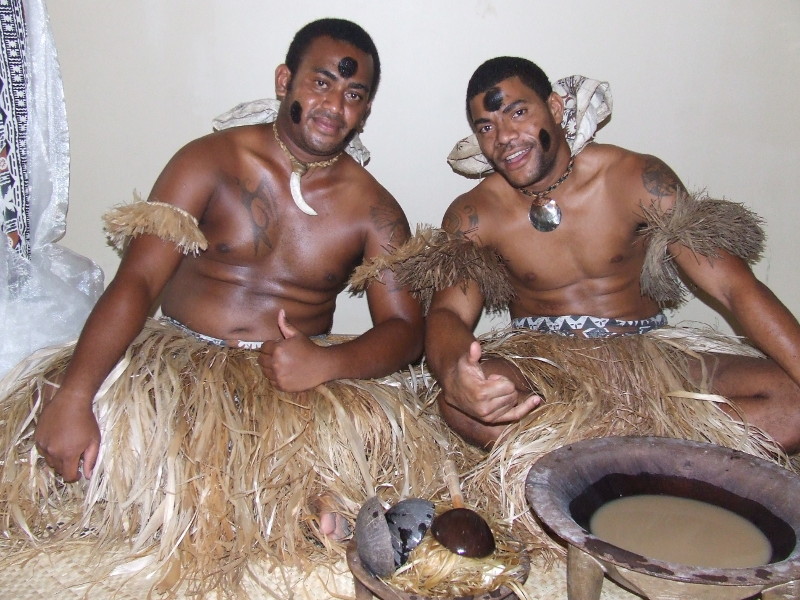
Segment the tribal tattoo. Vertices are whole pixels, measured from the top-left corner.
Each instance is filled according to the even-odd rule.
[[[478,228],[479,222],[478,214],[473,205],[466,205],[460,212],[450,211],[445,215],[442,226],[447,232],[461,232],[466,234]],[[466,219],[466,228],[464,222]]]
[[[662,161],[654,157],[647,157],[645,165],[642,174],[643,185],[648,192],[654,196],[661,198],[667,196],[674,195],[678,188],[681,184],[676,174]]]
[[[395,234],[405,232],[406,228],[402,213],[398,210],[395,204],[386,197],[381,196],[376,204],[372,205],[370,211],[370,216],[372,221],[379,230],[388,231],[388,238],[390,241],[395,239]]]
[[[274,201],[268,191],[266,185],[262,182],[254,191],[248,190],[245,185],[241,183],[242,197],[242,203],[250,214],[253,237],[254,249],[256,256],[261,249],[262,244],[271,250],[274,246],[268,231],[275,226],[277,219]]]

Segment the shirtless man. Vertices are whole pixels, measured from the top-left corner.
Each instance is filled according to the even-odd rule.
[[[209,246],[195,255],[180,253],[175,244],[150,234],[132,238],[116,275],[90,315],[60,388],[40,413],[34,441],[48,464],[69,483],[92,475],[101,441],[91,401],[103,381],[141,329],[159,296],[163,314],[196,333],[225,341],[263,342],[258,360],[265,375],[279,391],[298,392],[340,378],[371,378],[387,375],[418,359],[422,349],[422,315],[418,303],[387,274],[366,292],[374,327],[362,335],[339,345],[321,347],[308,338],[330,332],[336,300],[355,266],[408,238],[407,218],[394,198],[361,166],[343,151],[353,135],[365,125],[380,78],[379,56],[369,35],[353,23],[330,18],[309,24],[297,34],[275,76],[276,94],[282,102],[275,123],[234,127],[192,141],[174,155],[156,181],[147,201],[170,204],[196,217]],[[289,183],[300,162],[309,168],[299,170],[299,190]],[[302,212],[310,206],[317,216]]]
[[[660,159],[606,144],[589,144],[573,160],[560,124],[565,106],[539,67],[524,59],[502,57],[485,62],[474,74],[467,89],[467,114],[481,150],[496,170],[476,187],[453,201],[442,220],[444,230],[463,233],[476,244],[493,249],[506,264],[515,296],[509,306],[512,320],[533,316],[588,315],[626,320],[649,319],[660,313],[657,301],[643,293],[639,283],[647,247],[638,232],[648,223],[641,207],[669,210],[684,189],[676,175]],[[750,423],[758,425],[791,453],[800,445],[800,324],[767,287],[756,279],[745,261],[721,249],[717,258],[707,258],[675,242],[667,251],[686,276],[733,313],[748,336],[770,359],[718,354],[712,390],[735,401]],[[508,362],[482,359],[482,347],[473,334],[485,300],[474,281],[464,286],[454,286],[435,293],[426,325],[426,357],[442,388],[438,403],[447,422],[466,439],[481,446],[490,446],[507,424],[523,419],[543,401]],[[532,204],[540,204],[532,194],[546,191],[560,209],[560,219],[544,208],[530,212]]]

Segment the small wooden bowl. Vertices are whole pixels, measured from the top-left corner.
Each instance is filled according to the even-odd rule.
[[[348,545],[346,555],[348,565],[353,576],[356,600],[370,600],[374,597],[384,600],[431,600],[427,597],[408,593],[394,588],[381,579],[370,572],[363,564],[358,554],[356,541],[352,540]],[[492,591],[471,596],[460,596],[457,600],[517,600],[518,596],[508,587],[502,586]],[[530,568],[530,564],[527,554],[523,553],[521,559],[526,579]]]

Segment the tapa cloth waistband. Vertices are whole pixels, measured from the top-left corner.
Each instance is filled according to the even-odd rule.
[[[663,312],[660,312],[649,318],[634,320],[623,320],[612,318],[575,315],[557,316],[533,316],[517,318],[512,320],[512,327],[567,336],[580,336],[588,338],[597,338],[612,337],[622,335],[633,335],[642,334],[667,325],[667,319]]]
[[[187,334],[198,339],[213,345],[220,346],[228,346],[252,350],[256,350],[260,349],[263,343],[262,341],[240,341],[242,340],[228,341],[203,334],[194,331],[182,323],[168,316],[161,316],[160,320],[176,327],[180,329]]]

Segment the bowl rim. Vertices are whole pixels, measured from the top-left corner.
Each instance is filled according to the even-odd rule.
[[[764,469],[764,474],[800,491],[800,476],[767,460],[736,450],[710,443],[656,436],[609,436],[583,440],[567,444],[542,456],[530,468],[526,478],[525,495],[532,510],[549,529],[563,540],[599,560],[633,571],[672,580],[690,583],[745,586],[757,585],[762,587],[800,579],[800,522],[788,524],[795,530],[795,548],[786,559],[761,566],[741,568],[698,567],[646,557],[613,545],[593,535],[577,523],[556,498],[558,490],[562,490],[567,474],[584,465],[601,464],[603,460],[612,458],[610,450],[624,452],[626,459],[635,462],[637,457],[668,451],[673,459],[680,458],[681,454],[703,456],[703,460],[734,460],[739,468]],[[642,468],[653,466],[649,463]]]

